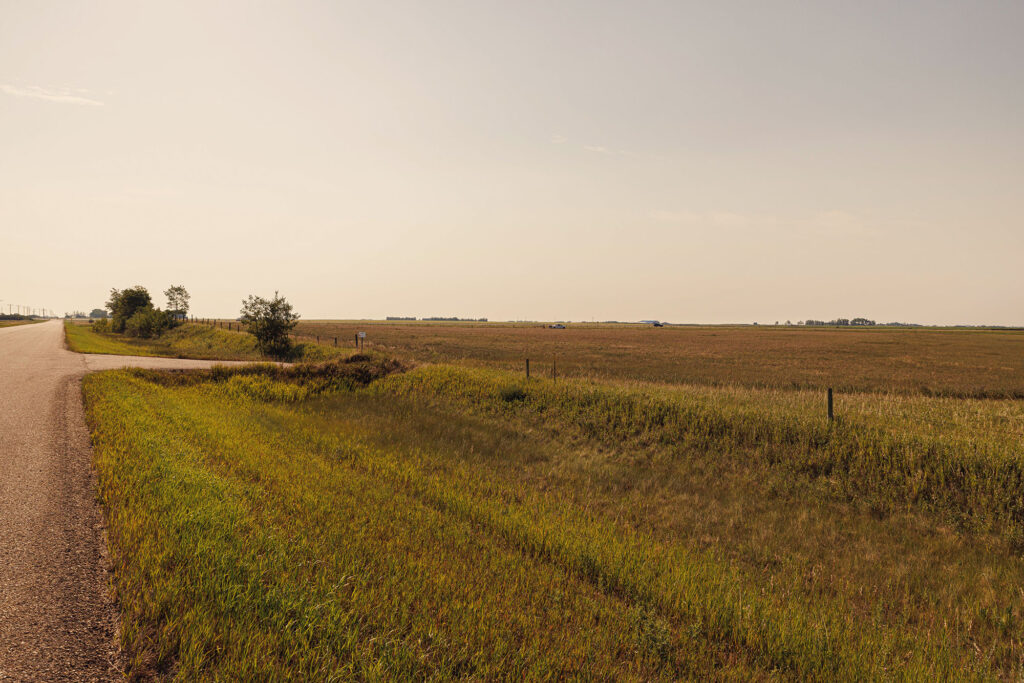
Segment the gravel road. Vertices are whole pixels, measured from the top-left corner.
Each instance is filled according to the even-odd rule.
[[[108,590],[108,567],[102,515],[96,497],[96,484],[81,400],[80,379],[89,372],[123,367],[174,368],[211,367],[214,362],[160,358],[77,354],[65,349],[62,321],[56,320],[43,323],[0,328],[0,681],[102,681],[123,679],[118,645],[116,609]]]

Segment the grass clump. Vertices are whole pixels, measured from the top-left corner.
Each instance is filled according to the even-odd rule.
[[[507,403],[521,402],[526,399],[526,393],[520,386],[508,386],[500,389],[500,396],[503,401]]]

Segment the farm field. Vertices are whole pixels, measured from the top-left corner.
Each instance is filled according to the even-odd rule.
[[[1024,330],[750,327],[654,327],[626,325],[569,325],[567,329],[547,329],[540,324],[308,321],[295,328],[305,341],[318,334],[323,342],[352,346],[356,331],[367,331],[366,347],[420,362],[457,363],[520,371],[529,357],[535,374],[549,375],[554,361],[558,375],[649,382],[795,389],[832,387],[843,392],[889,392],[960,397],[1024,398]]]
[[[231,679],[585,678],[602,680],[715,679],[1015,679],[1024,675],[1022,563],[1024,402],[1005,399],[963,399],[883,392],[842,395],[835,424],[824,420],[821,391],[534,377],[474,362],[410,367],[377,352],[323,365],[163,374],[143,371],[103,373],[85,378],[84,389],[132,674]],[[949,362],[935,381],[952,388],[958,376]]]
[[[31,324],[36,323],[42,321],[34,320],[0,320],[0,328],[27,324]]]

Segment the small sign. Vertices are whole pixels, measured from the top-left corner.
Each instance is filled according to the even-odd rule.
[[[362,331],[358,332],[358,337],[361,338],[361,339],[366,337],[366,333]]]

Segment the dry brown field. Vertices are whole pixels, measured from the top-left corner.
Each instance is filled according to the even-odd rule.
[[[848,392],[882,392],[980,398],[1024,398],[1024,330],[998,330],[918,328],[877,328],[861,329],[752,326],[674,326],[662,328],[634,325],[570,325],[565,329],[550,329],[540,324],[321,321],[305,321],[295,331],[303,336],[320,337],[320,343],[352,345],[357,331],[366,331],[366,346],[419,362],[468,364],[505,369],[523,369],[529,357],[533,373],[550,377],[553,362],[559,376],[718,386],[817,389],[829,387]]]

